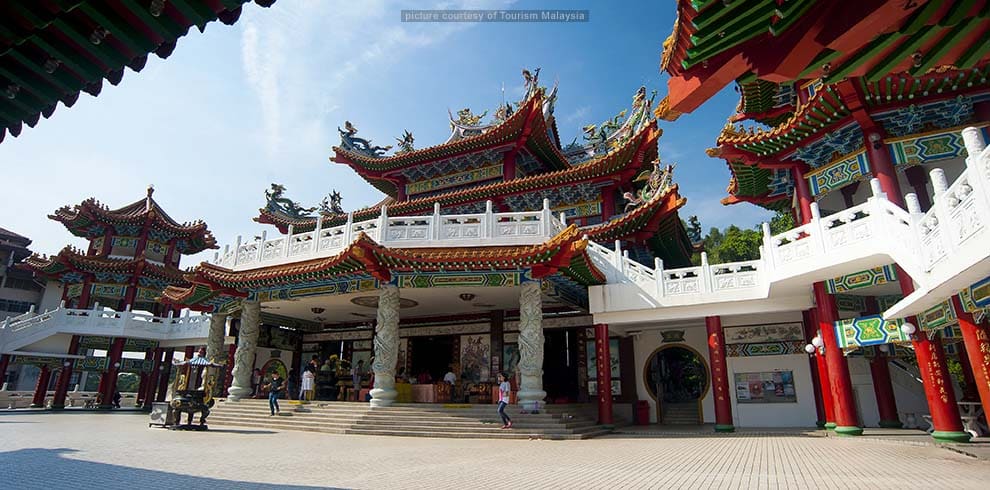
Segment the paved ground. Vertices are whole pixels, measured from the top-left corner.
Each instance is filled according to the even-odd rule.
[[[394,438],[226,428],[202,433],[147,429],[145,414],[81,414],[0,413],[0,488],[145,488],[289,488],[319,486],[358,488],[773,488],[988,488],[990,464],[946,449],[870,439],[838,439],[798,433],[769,435],[747,433],[729,437],[665,434],[661,438],[616,435],[584,441],[510,441]]]

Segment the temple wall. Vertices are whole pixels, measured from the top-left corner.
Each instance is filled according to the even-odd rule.
[[[733,424],[739,427],[814,427],[817,418],[814,396],[814,391],[807,354],[749,357],[729,357],[727,361],[732,399]],[[738,403],[736,391],[733,380],[736,373],[772,372],[775,371],[792,371],[797,403]]]
[[[657,423],[657,402],[651,395],[646,384],[646,367],[653,353],[662,347],[684,347],[697,352],[708,366],[710,362],[706,342],[706,331],[702,320],[700,323],[695,323],[684,326],[666,328],[662,330],[680,330],[684,332],[683,341],[675,342],[664,342],[659,330],[646,330],[635,336],[634,349],[637,400],[647,400],[650,405],[650,423]],[[705,423],[714,423],[714,406],[710,386],[701,400],[702,418]],[[643,325],[644,328],[650,328],[649,325]]]

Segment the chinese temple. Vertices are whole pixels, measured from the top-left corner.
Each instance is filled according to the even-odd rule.
[[[510,374],[520,404],[538,409],[546,403],[587,402],[603,384],[632,398],[634,373],[631,339],[615,339],[615,379],[595,376],[595,340],[609,360],[609,338],[596,331],[587,310],[587,287],[606,280],[589,255],[590,240],[621,244],[638,259],[687,266],[693,249],[676,211],[685,203],[672,180],[672,166],[658,163],[658,142],[661,132],[652,116],[652,98],[643,87],[633,97],[631,108],[600,125],[586,126],[583,144],[561,145],[553,112],[558,90],[539,85],[539,71],[524,71],[527,92],[520,102],[501,105],[490,117],[464,109],[449,115],[450,137],[442,144],[416,149],[413,134],[406,130],[393,151],[359,135],[356,125],[346,121],[331,160],[350,167],[386,196],[380,204],[348,212],[341,210],[339,193],[332,193],[320,206],[306,208],[286,198],[284,187],[274,183],[256,221],[273,225],[280,233],[273,239],[266,234],[224,249],[213,263],[204,263],[184,277],[192,284],[166,288],[163,301],[217,315],[239,314],[239,336],[231,399],[249,396],[252,368],[284,369],[283,352],[254,347],[259,330],[271,321],[293,321],[301,332],[301,359],[336,357],[372,365],[375,385],[369,387],[372,406],[386,406],[396,401],[465,401],[491,403],[491,385],[500,370]],[[448,370],[458,377],[451,390],[432,390]]]
[[[767,234],[761,257],[747,277],[737,264],[713,264],[712,283],[687,302],[699,305],[721,301],[705,293],[767,282],[752,310],[719,306],[704,312],[714,400],[704,407],[705,419],[727,428],[792,418],[796,425],[811,424],[805,413],[839,435],[860,435],[864,426],[900,427],[905,424],[929,429],[936,441],[967,441],[985,421],[977,412],[990,411],[988,336],[981,303],[972,300],[990,272],[983,260],[939,270],[948,249],[965,256],[965,239],[982,228],[974,221],[960,222],[958,204],[971,193],[987,130],[990,120],[990,57],[986,48],[990,11],[986,2],[769,2],[758,5],[742,2],[677,1],[677,21],[662,50],[661,67],[670,77],[667,97],[658,104],[656,117],[673,121],[733,84],[741,100],[708,155],[725,161],[732,175],[723,204],[751,203],[775,211],[793,212],[798,228],[778,236]],[[659,309],[632,320],[633,314],[611,315],[613,327],[620,317],[626,330],[641,327],[644,318],[676,317],[675,309]],[[908,253],[890,248],[872,257],[863,249],[878,241],[914,243],[914,235],[922,238]],[[964,375],[965,392],[956,397],[946,357],[957,358]],[[606,313],[626,308],[606,298],[604,308],[594,307],[596,322],[611,317]],[[924,398],[913,397],[905,373],[922,380]],[[903,224],[879,233],[884,213]],[[763,319],[742,315],[761,311]],[[799,272],[790,264],[807,263]],[[805,298],[787,297],[800,290]],[[670,274],[658,268],[651,274]]]
[[[161,349],[154,333],[142,335],[137,329],[104,328],[104,319],[169,324],[177,311],[157,301],[165,287],[188,285],[179,266],[181,257],[217,247],[213,235],[202,221],[180,223],[171,218],[153,198],[153,188],[149,187],[145,197],[121,208],[111,209],[92,198],[77,205],[59,208],[49,218],[63,224],[70,233],[89,242],[85,251],[69,246],[53,256],[31,255],[19,267],[35,272],[35,276],[49,281],[48,291],[60,292],[59,308],[36,318],[46,320],[58,317],[56,329],[35,337],[5,338],[3,357],[4,371],[10,365],[32,365],[40,367],[34,404],[42,406],[49,386],[54,385],[53,408],[64,408],[69,386],[78,382],[82,373],[100,373],[100,407],[110,408],[119,373],[130,372],[140,375],[139,401],[149,403],[156,395],[151,375],[159,373],[163,355],[170,361],[172,350]],[[145,359],[124,357],[124,352],[141,352]],[[100,331],[124,333],[119,336],[98,335]],[[106,356],[87,355],[95,350],[106,351]],[[63,349],[66,357],[58,356]]]
[[[65,107],[74,106],[81,91],[98,97],[105,81],[115,86],[121,82],[126,68],[139,73],[145,66],[151,53],[163,59],[169,57],[177,46],[178,39],[186,35],[192,26],[204,32],[208,24],[217,20],[230,26],[237,21],[247,0],[175,0],[125,1],[69,0],[65,1],[13,1],[0,3],[0,94],[0,142],[9,134],[17,138],[25,125],[33,128],[41,118],[51,118],[60,101]],[[270,7],[275,0],[254,0],[259,6]]]

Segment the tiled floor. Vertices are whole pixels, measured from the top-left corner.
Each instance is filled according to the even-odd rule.
[[[244,488],[310,486],[365,488],[894,488],[988,488],[990,463],[931,445],[903,443],[894,439],[821,437],[820,433],[747,431],[727,438],[701,433],[666,433],[659,437],[618,434],[584,441],[470,440],[377,437],[227,428],[206,432],[177,432],[147,428],[145,414],[68,414],[0,413],[0,466],[4,488],[205,488]]]

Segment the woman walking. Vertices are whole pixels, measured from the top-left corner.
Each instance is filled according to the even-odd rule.
[[[313,394],[315,378],[315,372],[313,366],[307,365],[302,374],[299,396],[299,400],[310,401],[314,399]]]
[[[503,422],[503,429],[512,428],[512,423],[511,418],[505,413],[505,409],[510,400],[511,385],[506,379],[505,375],[500,372],[497,377],[499,384],[499,398],[497,411]]]

